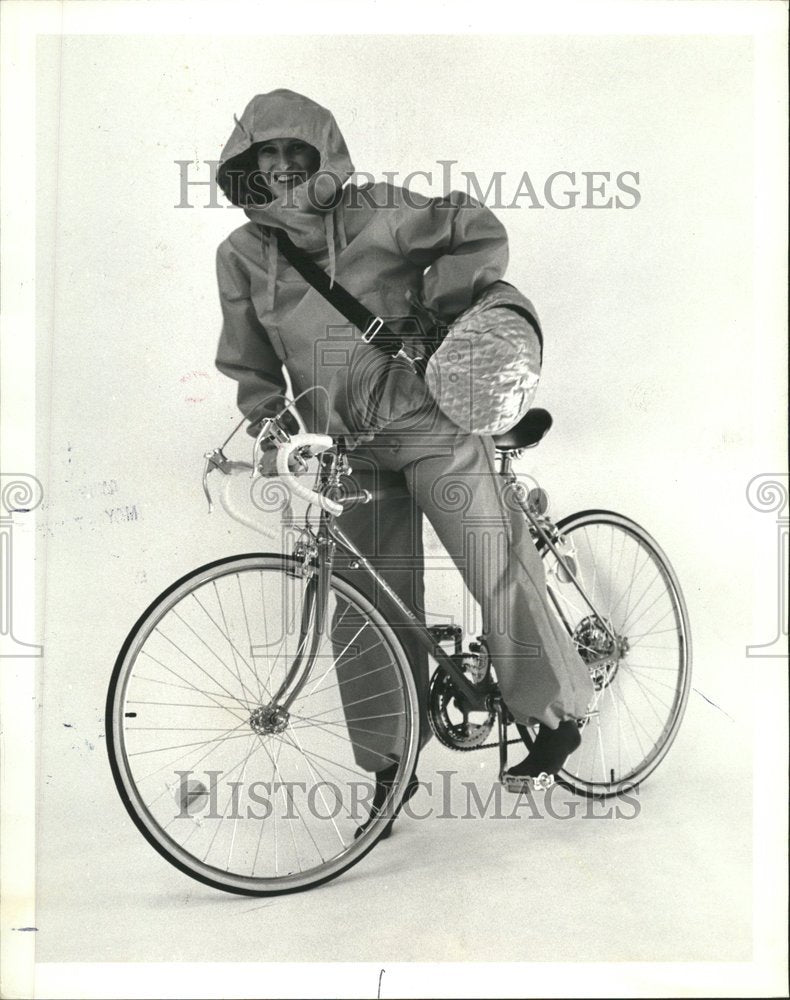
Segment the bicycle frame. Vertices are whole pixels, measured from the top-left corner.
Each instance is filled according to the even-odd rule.
[[[459,665],[462,628],[448,624],[429,626],[419,620],[342,530],[335,513],[321,509],[317,528],[305,527],[295,547],[294,557],[301,560],[301,573],[306,580],[297,651],[282,683],[271,699],[271,709],[287,711],[310,677],[320,641],[325,632],[331,580],[337,551],[348,558],[350,567],[362,573],[362,580],[354,582],[360,589],[383,592],[401,620],[389,623],[396,628],[409,628],[417,641],[449,676],[470,711],[494,712],[497,716],[500,739],[500,751],[503,760],[508,714],[495,683],[489,676],[482,684],[472,684]],[[618,640],[577,579],[574,569],[557,546],[563,539],[545,512],[531,509],[528,496],[512,470],[512,458],[519,450],[500,451],[500,475],[511,488],[534,536],[553,553],[591,612],[616,645]],[[341,479],[349,471],[343,438],[338,438],[334,447],[322,453],[319,474],[319,493],[332,500],[338,509],[373,500],[372,494],[365,490],[347,491],[342,488]],[[226,476],[236,472],[250,472],[255,467],[249,463],[229,462],[219,448],[207,454],[202,486],[211,505],[207,482],[208,472],[219,468]],[[223,494],[223,506],[233,518],[262,532],[260,524],[231,508]],[[440,643],[454,641],[453,654],[449,654]]]

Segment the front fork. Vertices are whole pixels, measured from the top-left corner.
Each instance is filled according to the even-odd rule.
[[[295,551],[298,561],[292,573],[306,580],[297,651],[282,683],[272,698],[272,706],[286,712],[302,690],[311,675],[319,645],[326,631],[330,587],[336,544],[331,535],[334,515],[321,510],[318,533],[307,530],[297,542]],[[339,488],[341,478],[348,467],[342,443],[336,453],[330,452],[321,457],[321,488]]]
[[[335,543],[331,538],[319,536],[316,542],[316,564],[309,566],[305,565],[307,572],[299,572],[299,576],[307,576],[300,622],[299,639],[296,653],[283,681],[272,697],[272,705],[286,711],[301,692],[311,674],[320,642],[325,635],[330,584],[334,555]],[[321,514],[326,517],[332,515]]]

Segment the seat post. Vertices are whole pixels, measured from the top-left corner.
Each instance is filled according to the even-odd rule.
[[[498,457],[500,461],[500,465],[499,474],[505,478],[512,476],[512,452],[507,450],[498,451]]]

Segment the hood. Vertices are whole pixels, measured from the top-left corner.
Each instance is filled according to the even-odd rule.
[[[340,197],[342,187],[354,170],[345,142],[331,112],[307,97],[286,89],[278,89],[269,93],[255,96],[247,105],[240,119],[235,118],[236,125],[222,152],[217,170],[217,180],[226,197],[234,204],[242,206],[250,219],[263,225],[272,225],[297,231],[305,226],[303,216],[316,218],[334,210]],[[286,137],[298,138],[317,149],[320,156],[319,169],[310,180],[296,188],[288,200],[257,197],[258,205],[246,179],[257,170],[256,146],[270,139]]]
[[[344,139],[331,112],[307,97],[286,89],[279,89],[253,97],[239,119],[234,116],[236,125],[222,152],[217,169],[217,180],[226,197],[234,204],[242,206],[249,220],[261,227],[263,256],[268,262],[268,307],[274,309],[278,252],[272,228],[284,229],[301,249],[315,255],[328,257],[330,277],[334,281],[335,263],[335,240],[337,232],[341,250],[345,245],[345,229],[342,216],[342,187],[354,170]],[[287,198],[257,197],[248,184],[248,177],[257,170],[256,146],[268,139],[296,137],[314,147],[320,154],[319,169],[309,180],[295,188]]]

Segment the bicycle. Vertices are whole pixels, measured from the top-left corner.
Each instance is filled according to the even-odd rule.
[[[210,474],[223,474],[222,504],[233,517],[261,531],[261,524],[235,509],[228,488],[240,475],[255,477],[265,446],[275,444],[278,479],[319,514],[317,525],[306,519],[290,555],[261,552],[230,556],[197,568],[172,584],[140,616],[119,652],[106,699],[106,737],[112,773],[125,807],[143,836],[172,865],[198,881],[232,893],[261,896],[301,891],[336,878],[369,854],[400,807],[416,765],[420,742],[418,696],[399,633],[412,630],[437,663],[428,692],[429,723],[440,744],[464,752],[498,746],[500,781],[507,764],[509,717],[482,637],[465,649],[460,625],[422,625],[342,532],[342,514],[351,504],[371,502],[372,493],[347,487],[350,467],[344,439],[306,433],[288,434],[280,414],[263,422],[250,463],[229,461],[220,447],[206,453],[202,484],[211,508]],[[690,688],[691,642],[687,611],[676,575],[658,544],[637,523],[609,510],[585,510],[552,523],[544,492],[521,483],[513,472],[512,459],[541,440],[553,422],[547,411],[533,408],[513,430],[494,439],[506,491],[521,510],[544,562],[550,602],[589,668],[596,697],[581,725],[583,740],[557,777],[560,784],[583,796],[606,797],[626,792],[647,778],[663,760],[679,730]],[[371,805],[371,771],[378,760],[396,772],[383,804]],[[319,460],[312,490],[288,466],[293,457]],[[383,596],[377,607],[349,577],[348,567],[378,586]],[[359,754],[373,762],[362,769]]]

